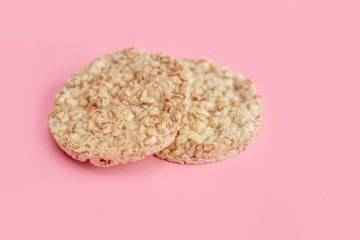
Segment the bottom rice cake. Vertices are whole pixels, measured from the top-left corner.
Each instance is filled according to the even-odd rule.
[[[197,60],[185,59],[180,62],[186,72],[191,83],[190,92],[190,107],[183,125],[178,134],[174,142],[168,147],[156,155],[157,157],[181,164],[200,164],[214,162],[233,156],[243,150],[255,139],[262,121],[262,103],[258,95],[252,82],[240,74],[225,67],[221,67],[215,62],[205,59]]]

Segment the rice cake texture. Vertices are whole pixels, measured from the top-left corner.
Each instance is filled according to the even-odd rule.
[[[180,62],[189,77],[191,83],[190,90],[190,107],[183,125],[178,134],[174,142],[167,148],[155,155],[160,158],[182,164],[200,164],[214,162],[230,157],[245,149],[247,145],[253,141],[257,134],[262,121],[262,103],[255,90],[254,86],[250,81],[240,74],[227,68],[221,67],[215,62],[205,59],[197,60],[185,59]]]
[[[52,111],[49,116],[50,129],[56,141],[62,150],[75,159],[82,161],[89,160],[93,165],[105,167],[121,163],[134,162],[152,154],[156,153],[165,148],[173,141],[183,121],[184,116],[189,106],[189,83],[185,76],[182,66],[173,58],[163,53],[152,54],[144,50],[133,48],[129,48],[102,56],[80,70],[68,78],[60,92],[56,96]]]

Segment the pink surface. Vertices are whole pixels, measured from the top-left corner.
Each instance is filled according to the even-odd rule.
[[[360,239],[360,184],[359,124],[360,60],[359,1],[332,1],[318,0],[296,1],[178,1],[104,1],[2,1],[0,7],[0,239],[262,239],[273,240],[292,239],[342,239],[351,240]],[[47,118],[55,94],[69,75],[101,54],[131,46],[137,46],[154,52],[162,50],[178,58],[188,57],[197,58],[206,56],[243,73],[255,83],[264,103],[264,124],[256,141],[241,154],[219,163],[199,166],[182,166],[151,157],[137,163],[103,169],[72,160],[57,147],[49,132]]]

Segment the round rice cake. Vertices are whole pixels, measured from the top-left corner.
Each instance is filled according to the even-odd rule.
[[[255,91],[254,85],[240,74],[220,66],[215,62],[206,59],[196,60],[186,59],[180,62],[188,76],[191,83],[190,90],[190,107],[183,125],[178,134],[174,142],[167,148],[155,155],[161,158],[174,162],[184,164],[199,164],[215,162],[232,156],[246,148],[254,139],[262,122],[262,104],[260,98]]]
[[[129,48],[102,56],[69,77],[60,91],[56,96],[52,111],[49,116],[49,123],[51,131],[60,148],[73,158],[82,161],[88,160],[94,165],[104,167],[111,166],[121,163],[134,162],[152,154],[156,153],[165,148],[174,140],[189,106],[189,83],[185,76],[182,66],[173,58],[163,53],[152,54],[144,50],[133,48]]]

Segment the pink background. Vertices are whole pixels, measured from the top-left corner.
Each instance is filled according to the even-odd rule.
[[[351,240],[360,239],[360,162],[359,145],[360,40],[360,2],[339,0],[273,1],[138,1],[37,1],[1,1],[0,9],[0,239],[236,239],[292,239],[342,239]],[[54,96],[69,75],[98,56],[129,46],[137,46],[153,52],[163,51],[178,58],[206,56],[243,73],[255,83],[264,103],[264,124],[256,141],[241,154],[220,163],[198,166],[182,166],[151,157],[137,163],[109,168],[98,168],[72,160],[60,151],[49,132],[47,116],[51,109]]]

